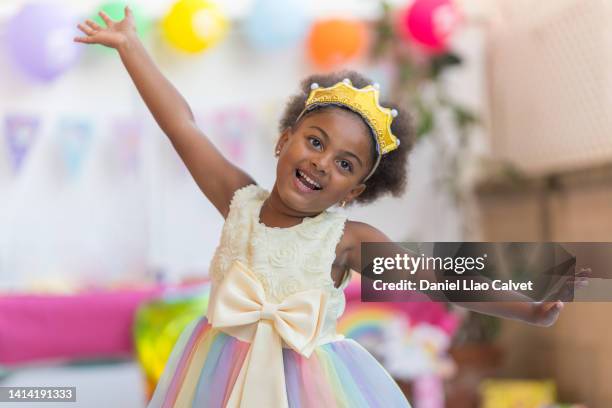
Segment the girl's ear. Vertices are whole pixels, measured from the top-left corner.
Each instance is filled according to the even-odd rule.
[[[275,149],[276,152],[280,152],[284,146],[288,139],[291,132],[291,128],[290,127],[286,129],[285,129],[280,136],[277,142]]]
[[[366,188],[366,184],[365,183],[361,183],[352,189],[349,193],[345,198],[344,200],[347,204],[348,203],[352,201],[364,192]]]

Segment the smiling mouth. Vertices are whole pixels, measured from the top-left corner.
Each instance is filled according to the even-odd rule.
[[[301,185],[310,190],[317,191],[322,190],[322,188],[320,184],[311,178],[299,169],[296,169],[295,174],[297,180]]]

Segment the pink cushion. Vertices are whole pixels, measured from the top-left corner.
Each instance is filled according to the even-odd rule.
[[[162,288],[153,288],[142,290],[129,290],[87,293],[75,295],[22,295],[0,296],[0,365],[15,365],[43,360],[59,360],[87,358],[119,357],[130,355],[133,349],[132,334],[132,325],[135,311],[142,302],[159,294]]]

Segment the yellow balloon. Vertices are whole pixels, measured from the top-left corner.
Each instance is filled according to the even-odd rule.
[[[172,7],[170,11],[164,18],[162,22],[162,30],[167,41],[175,47],[180,50],[191,53],[197,53],[209,48],[219,42],[226,34],[228,27],[228,22],[217,6],[209,1],[203,0],[179,0]]]

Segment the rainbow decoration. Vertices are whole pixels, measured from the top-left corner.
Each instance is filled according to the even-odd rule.
[[[460,326],[460,319],[458,315],[449,311],[445,305],[441,303],[429,301],[427,297],[419,295],[405,302],[374,302],[361,303],[361,286],[360,275],[354,274],[351,281],[345,290],[346,304],[346,311],[339,321],[339,327],[344,327],[344,319],[348,318],[354,308],[359,307],[359,311],[363,307],[372,311],[372,313],[383,314],[390,314],[397,318],[404,318],[406,323],[412,326],[417,326],[423,324],[428,324],[439,328],[443,331],[451,338]],[[364,319],[361,324],[374,324],[369,322],[367,313],[359,315]],[[359,319],[355,318],[352,320],[356,321]]]
[[[386,328],[393,320],[398,319],[397,311],[388,306],[374,304],[360,303],[347,306],[345,312],[338,321],[337,330],[344,335],[357,341],[365,346],[380,344],[384,336]]]
[[[357,276],[345,289],[347,304],[345,312],[338,321],[337,328],[338,332],[360,343],[385,366],[388,371],[397,378],[412,381],[418,381],[428,377],[443,378],[452,372],[452,361],[447,352],[452,338],[458,327],[460,320],[458,316],[448,310],[444,304],[426,301],[371,303],[373,302],[362,303],[360,298],[361,286]]]

